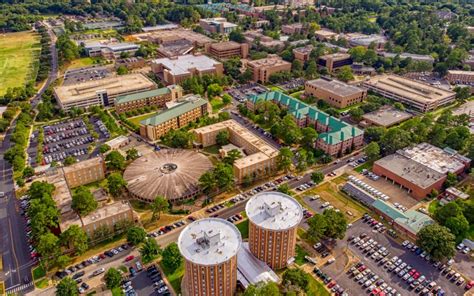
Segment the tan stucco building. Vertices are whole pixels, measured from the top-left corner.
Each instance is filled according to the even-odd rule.
[[[362,102],[367,96],[367,92],[365,89],[350,85],[340,81],[336,80],[329,79],[323,78],[309,81],[305,82],[305,94],[320,99],[337,108],[345,108],[352,105]]]
[[[69,187],[72,188],[87,184],[104,179],[106,170],[104,158],[100,157],[96,157],[91,159],[82,161],[69,166],[63,168],[65,178]]]
[[[183,94],[183,90],[180,86],[176,85],[170,85],[170,86],[153,90],[138,93],[116,97],[118,98],[115,101],[115,109],[118,114],[146,107],[156,107],[163,108],[167,102],[174,101],[178,100]]]
[[[239,43],[231,41],[225,41],[227,42],[212,43],[206,44],[205,49],[207,53],[219,59],[228,59],[234,57],[247,58],[249,51],[249,45],[246,43],[239,44]]]
[[[270,76],[275,73],[286,71],[291,71],[291,63],[285,61],[277,55],[270,55],[267,57],[262,59],[250,61],[247,62],[247,68],[251,70],[253,76],[253,81],[265,83],[268,82]]]

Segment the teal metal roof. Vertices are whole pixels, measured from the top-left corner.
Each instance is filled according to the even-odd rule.
[[[166,87],[165,88],[161,88],[142,92],[131,94],[126,95],[118,96],[115,101],[115,104],[122,104],[128,102],[139,100],[152,97],[164,95],[170,93],[170,89]]]
[[[406,217],[402,218],[399,218],[395,220],[397,223],[403,225],[414,233],[418,233],[423,227],[434,223],[433,219],[427,215],[422,213],[415,210],[409,210],[404,213]]]
[[[161,124],[179,116],[196,108],[206,105],[209,102],[197,95],[190,95],[183,98],[183,102],[177,105],[165,110],[160,112],[155,115],[140,122],[141,125],[148,125],[155,126]]]
[[[373,207],[386,215],[393,220],[401,219],[406,218],[404,213],[393,206],[381,200],[377,199],[372,205]]]
[[[329,126],[329,131],[324,133],[320,133],[319,138],[332,145],[363,134],[363,131],[358,128],[329,115],[313,106],[307,104],[297,99],[280,92],[272,91],[257,95],[252,96],[248,99],[254,103],[261,100],[266,101],[272,101],[288,107],[289,113],[298,119],[302,119],[308,117],[313,120],[316,120],[321,123]]]

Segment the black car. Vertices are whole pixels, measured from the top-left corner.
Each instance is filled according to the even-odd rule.
[[[68,275],[65,271],[59,271],[54,274],[60,279],[62,279]]]
[[[87,285],[84,281],[81,285],[81,287],[85,290],[89,289],[89,285]]]
[[[72,276],[72,279],[77,279],[83,276],[84,276],[85,272],[83,271],[79,271],[81,272],[78,272]]]

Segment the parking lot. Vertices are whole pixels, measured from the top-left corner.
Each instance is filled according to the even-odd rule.
[[[410,289],[407,280],[415,283],[416,279],[410,280],[417,271],[419,274],[415,276],[419,279],[423,276],[426,278],[424,282],[428,286],[434,280],[433,290],[438,287],[446,293],[442,295],[464,295],[464,283],[459,286],[452,282],[433,265],[433,263],[422,258],[414,252],[405,248],[387,235],[386,232],[380,232],[374,229],[361,219],[354,223],[348,230],[345,239],[337,242],[337,245],[332,247],[332,254],[336,259],[336,263],[324,266],[320,269],[328,275],[347,291],[351,295],[368,295],[373,290],[386,283],[382,288],[390,288],[396,291],[393,295],[417,295],[424,289],[415,290],[418,288]],[[347,274],[348,269],[357,262],[361,262],[365,266],[365,270],[369,270],[374,273],[377,277],[373,283],[367,282],[369,278],[368,272],[362,276]],[[351,243],[348,242],[348,238],[357,237],[363,234],[367,234],[363,239],[365,243],[372,239],[372,244],[377,243],[377,247],[367,248],[369,244],[361,249],[364,244],[357,246],[356,239]],[[402,274],[397,274],[383,266],[395,256],[398,267],[392,269]],[[381,248],[388,253],[385,259],[381,259],[377,261],[371,257],[378,252],[375,251]],[[350,250],[357,258],[349,263],[345,250]],[[335,264],[340,260],[344,264]],[[362,286],[357,282],[362,280]],[[411,271],[412,275],[406,276]],[[403,268],[398,269],[396,268],[403,266]],[[405,274],[401,271],[405,269]],[[402,279],[404,275],[406,280]],[[366,287],[363,286],[367,283]]]
[[[152,265],[143,271],[138,273],[131,281],[132,286],[138,295],[152,295],[165,296],[170,295],[169,288],[163,278],[161,272],[156,265]]]
[[[89,154],[88,148],[90,144],[96,141],[87,128],[86,125],[82,119],[75,119],[57,123],[53,125],[44,126],[43,129],[44,133],[43,150],[43,164],[48,164],[54,161],[63,161],[66,157],[71,156],[75,157],[78,160],[83,160],[88,158]],[[110,136],[108,131],[104,124],[99,120],[93,117],[91,121],[93,125],[94,130],[99,136],[98,142],[103,142]],[[33,142],[34,138],[31,139]]]
[[[87,81],[103,79],[104,78],[112,75],[112,72],[110,68],[93,66],[93,67],[74,69],[66,71],[64,75],[64,80],[63,85],[70,85],[79,83]]]
[[[233,88],[227,91],[227,93],[231,96],[237,101],[241,103],[245,102],[246,101],[248,97],[266,92],[269,90],[265,87],[259,84],[255,83],[250,83],[242,85]]]
[[[298,89],[304,87],[305,81],[307,81],[303,78],[295,78],[278,84],[276,85],[286,91],[288,91]]]

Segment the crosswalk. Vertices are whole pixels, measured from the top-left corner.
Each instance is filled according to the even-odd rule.
[[[35,284],[33,282],[29,282],[31,283],[19,285],[12,287],[6,289],[6,291],[7,295],[14,294],[20,292],[29,288]]]

